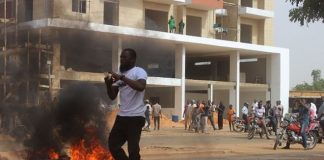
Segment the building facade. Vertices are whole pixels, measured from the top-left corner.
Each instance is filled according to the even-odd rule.
[[[153,100],[159,100],[165,114],[182,116],[186,99],[211,100],[218,104],[221,100],[226,106],[233,104],[236,108],[238,114],[244,101],[251,103],[255,99],[265,101],[270,99],[273,105],[279,99],[288,110],[289,86],[289,49],[273,47],[273,0],[155,0],[0,0],[1,34],[0,68],[1,76],[1,101],[6,102],[12,102],[30,104],[39,104],[55,96],[59,90],[71,84],[82,81],[90,82],[98,86],[103,94],[102,99],[109,105],[116,105],[119,101],[108,101],[103,82],[103,72],[110,71],[118,71],[119,61],[119,56],[123,48],[134,48],[138,53],[137,65],[144,68],[148,73],[149,77],[147,83],[146,98]],[[168,21],[171,15],[175,18],[176,33],[169,33]],[[178,32],[181,19],[185,25],[182,35]]]

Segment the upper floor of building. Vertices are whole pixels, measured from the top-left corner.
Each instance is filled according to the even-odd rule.
[[[46,18],[57,18],[82,21],[94,23],[121,26],[166,32],[170,32],[170,28],[168,22],[171,16],[175,19],[175,34],[182,34],[208,38],[212,38],[263,45],[272,45],[272,34],[273,0],[179,0],[86,0],[0,0],[0,14],[1,22],[7,22],[8,25],[11,22],[22,22]],[[180,21],[184,22],[184,28],[181,30]]]

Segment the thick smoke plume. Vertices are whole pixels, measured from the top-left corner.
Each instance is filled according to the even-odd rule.
[[[57,100],[48,108],[38,108],[33,111],[33,118],[29,122],[33,124],[31,128],[32,130],[30,138],[27,139],[25,143],[30,152],[27,159],[34,160],[48,158],[48,151],[52,149],[64,156],[64,147],[67,145],[76,143],[82,139],[87,139],[90,131],[98,137],[104,142],[105,140],[105,122],[104,113],[100,106],[100,96],[96,87],[92,85],[84,83],[79,83],[63,89],[59,95]]]

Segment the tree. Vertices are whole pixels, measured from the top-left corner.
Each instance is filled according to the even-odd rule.
[[[311,73],[311,75],[313,78],[313,83],[311,84],[306,83],[308,82],[304,82],[301,84],[297,84],[294,88],[295,90],[300,91],[324,91],[324,79],[321,78],[321,70],[317,69],[313,69]]]
[[[307,83],[308,82],[304,82],[301,84],[297,84],[294,88],[295,90],[300,91],[306,91],[313,90],[313,86]]]
[[[324,1],[322,0],[286,0],[286,2],[288,1],[296,8],[292,8],[289,12],[290,21],[295,22],[299,21],[300,25],[304,25],[306,21],[306,23],[308,23],[312,22],[313,23],[317,21],[322,21],[324,24]]]
[[[314,83],[320,80],[321,78],[321,70],[317,69],[313,69],[315,70],[312,70],[311,75],[313,78],[313,83]]]

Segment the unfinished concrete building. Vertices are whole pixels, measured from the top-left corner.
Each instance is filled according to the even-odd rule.
[[[29,105],[45,103],[54,98],[59,90],[71,84],[82,81],[86,81],[97,85],[102,91],[102,97],[108,105],[116,105],[117,101],[111,102],[106,95],[103,79],[103,72],[118,70],[120,53],[123,48],[127,47],[134,48],[138,53],[137,65],[143,67],[148,73],[149,77],[147,82],[146,97],[152,100],[159,100],[164,114],[181,116],[183,112],[183,107],[187,99],[222,101],[225,105],[233,104],[238,112],[244,102],[251,102],[255,99],[260,100],[271,100],[272,104],[277,100],[281,100],[284,106],[288,107],[289,83],[289,50],[272,46],[273,0],[133,0],[0,0],[0,17],[1,21],[0,52],[0,98],[3,103],[19,103]],[[184,34],[168,33],[168,20],[171,15],[175,17],[177,25],[182,19],[185,23]]]

